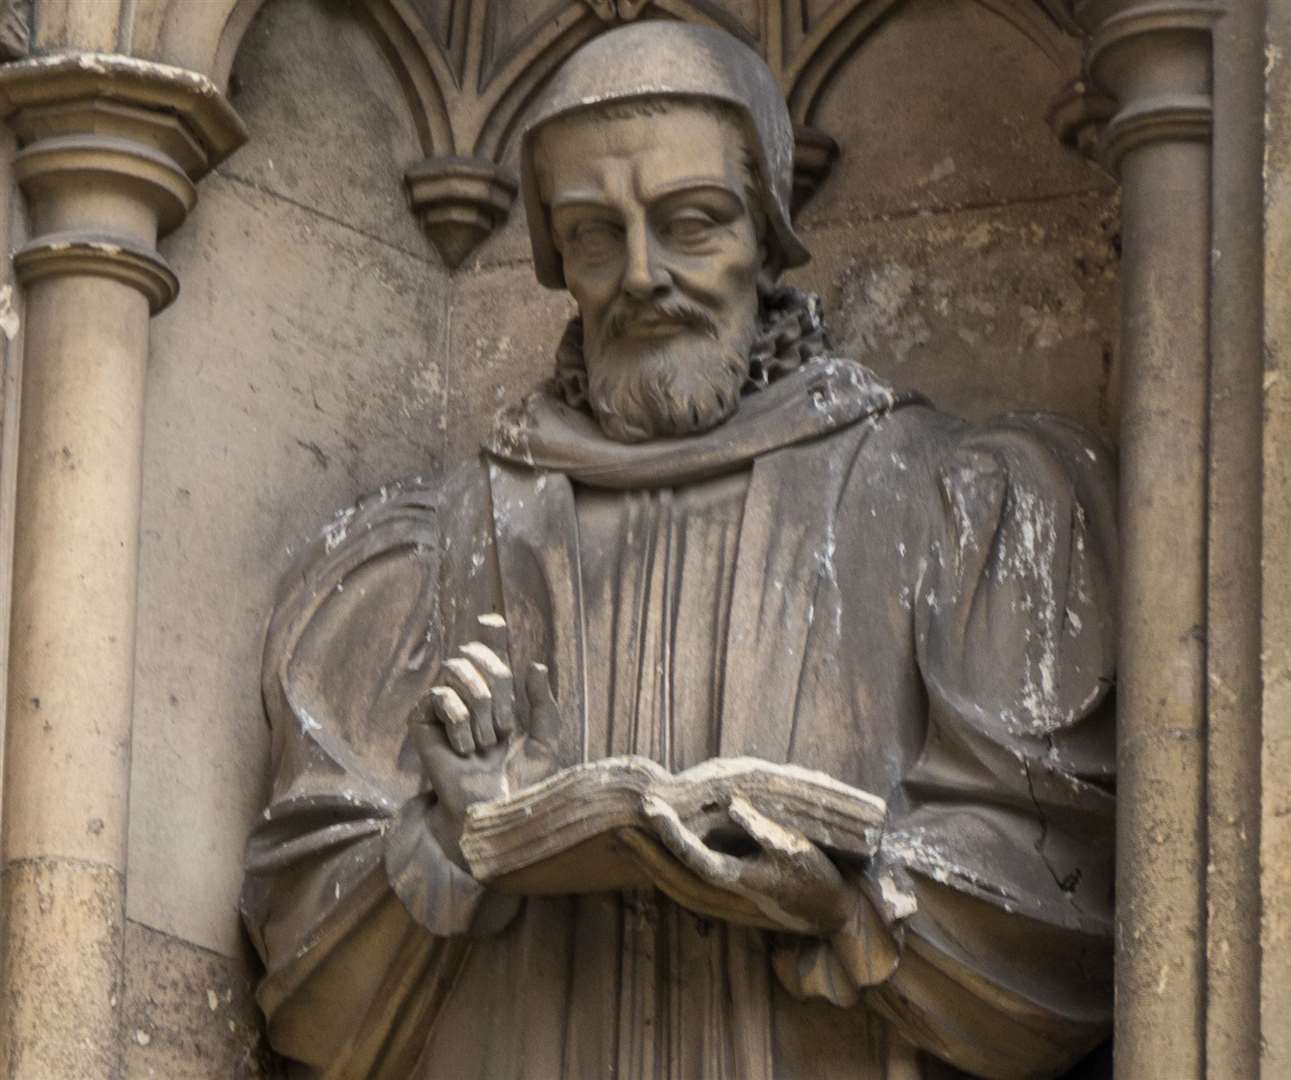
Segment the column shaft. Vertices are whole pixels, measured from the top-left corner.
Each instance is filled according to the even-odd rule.
[[[1122,179],[1122,385],[1121,460],[1122,605],[1118,690],[1118,746],[1116,1074],[1140,1080],[1176,1080],[1206,1075],[1207,662],[1211,188],[1211,29],[1217,9],[1198,0],[1150,0],[1103,5],[1086,61],[1093,81],[1119,104],[1104,133],[1103,153]]]
[[[10,704],[10,770],[6,779],[5,852],[9,860],[55,856],[94,861],[125,871],[125,835],[122,809],[127,799],[142,430],[142,384],[148,344],[148,300],[133,287],[107,278],[76,275],[46,278],[31,285],[27,306],[26,375],[23,388],[16,533]],[[83,312],[81,319],[66,318],[72,310]]]
[[[1260,889],[1259,870],[1261,738],[1261,610],[1263,379],[1263,16],[1263,0],[1232,2],[1215,27],[1213,209],[1211,326],[1208,650],[1207,817],[1207,969],[1206,1080],[1247,1080],[1258,1076],[1261,1045],[1260,994]]]
[[[1199,143],[1160,142],[1134,149],[1123,162],[1123,380],[1121,437],[1122,633],[1118,682],[1117,1069],[1120,1074],[1144,1080],[1201,1077],[1204,994],[1204,829],[1207,359],[1208,149]]]
[[[143,378],[148,350],[150,303],[137,287],[109,277],[75,271],[44,276],[29,285],[20,437],[5,787],[3,913],[7,943],[3,972],[7,1004],[0,1014],[0,1076],[119,1076],[123,1067],[120,1023],[135,615],[141,475]]]

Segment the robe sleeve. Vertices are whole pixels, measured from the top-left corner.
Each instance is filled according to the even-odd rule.
[[[913,555],[901,587],[909,592],[915,662],[926,700],[922,730],[910,733],[912,757],[899,768],[880,849],[858,884],[870,914],[828,941],[777,950],[776,971],[789,993],[870,1009],[884,1017],[905,1041],[977,1077],[1057,1076],[1107,1036],[1111,1021],[1114,738],[1110,692],[1115,674],[1117,578],[1112,459],[1074,425],[1055,417],[1013,416],[976,429],[944,417],[912,418],[902,490],[913,513],[900,527]]]
[[[487,891],[443,854],[428,823],[434,796],[426,788],[407,736],[407,719],[435,678],[442,642],[455,642],[456,625],[487,609],[491,594],[488,531],[475,526],[487,516],[470,484],[450,481],[445,489],[393,485],[336,518],[299,560],[284,582],[267,636],[262,673],[264,703],[271,727],[272,789],[268,806],[250,838],[241,906],[245,924],[267,970],[258,992],[275,1048],[300,1061],[346,1075],[398,1076],[425,1039],[417,1033],[465,956],[468,937],[495,933],[513,917],[518,901]],[[444,582],[445,549],[478,547],[465,578]],[[457,512],[440,517],[445,498]]]
[[[1085,882],[1086,850],[1063,850],[1064,840],[1107,838],[1113,811],[1114,739],[1108,695],[1114,681],[1117,583],[1110,458],[1076,428],[1054,417],[1012,417],[959,439],[937,469],[940,504],[914,606],[917,661],[928,696],[930,724],[925,749],[903,785],[912,809],[898,826],[907,865],[944,870],[986,901],[1005,902],[1064,923],[1107,918],[1109,897]],[[920,850],[919,834],[934,844],[961,846],[971,830],[960,809],[965,803],[1025,811],[1054,829],[1055,837],[1016,836],[978,866],[960,859],[962,874]],[[1029,854],[1013,858],[1014,840]],[[888,836],[888,848],[897,851],[898,836]]]
[[[938,495],[914,607],[915,652],[928,700],[928,727],[922,752],[904,778],[873,872],[874,896],[904,937],[903,956],[892,977],[866,998],[913,1042],[980,1076],[1050,1076],[1101,1040],[1110,1024],[1115,745],[1111,703],[1116,647],[1117,562],[1115,546],[1113,464],[1107,452],[1072,424],[1054,417],[1013,416],[952,438],[932,469]]]

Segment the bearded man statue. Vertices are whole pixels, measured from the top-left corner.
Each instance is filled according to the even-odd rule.
[[[794,135],[774,78],[752,50],[716,29],[653,21],[605,33],[569,59],[537,102],[521,147],[522,186],[539,282],[571,292],[580,310],[558,347],[555,378],[501,416],[483,455],[431,483],[394,484],[337,519],[287,576],[266,644],[262,684],[273,735],[273,797],[250,841],[243,913],[268,972],[259,992],[273,1044],[318,1077],[854,1079],[929,1076],[1056,1077],[1107,1036],[1110,1022],[1116,558],[1110,457],[1072,424],[1026,414],[972,427],[830,352],[817,300],[776,281],[809,257],[788,216]],[[562,889],[508,890],[477,880],[461,842],[469,807],[515,794],[566,768],[627,756],[645,757],[671,773],[741,757],[796,768],[874,796],[884,815],[869,855],[852,862],[740,800],[707,808],[730,819],[721,836],[701,834],[657,800],[607,840],[639,877],[609,887],[601,868],[611,849],[584,850]]]

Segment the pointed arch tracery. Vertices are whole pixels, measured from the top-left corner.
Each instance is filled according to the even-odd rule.
[[[515,199],[517,182],[504,163],[526,106],[562,61],[585,41],[611,27],[640,18],[669,18],[720,26],[745,40],[765,58],[784,91],[799,136],[794,203],[801,205],[826,178],[839,150],[832,137],[811,125],[824,93],[854,53],[893,10],[909,0],[758,0],[755,16],[737,17],[715,0],[349,0],[394,70],[411,110],[425,158],[406,171],[409,204],[447,265],[457,266],[505,220]],[[1006,21],[1061,68],[1070,53],[1061,40],[1074,29],[1066,0],[973,0]],[[204,18],[220,31],[208,65],[218,83],[226,81],[236,47],[263,0],[207,0]],[[161,39],[186,5],[182,0],[139,0],[140,7],[169,3],[171,19],[162,23]],[[1078,73],[1058,71],[1056,84]]]

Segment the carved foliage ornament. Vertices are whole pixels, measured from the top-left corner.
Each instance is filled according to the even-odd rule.
[[[827,177],[840,150],[830,135],[812,126],[817,105],[834,75],[879,21],[903,0],[837,0],[815,3],[804,0],[761,0],[740,9],[712,0],[547,0],[543,4],[516,0],[354,0],[407,91],[425,157],[406,172],[408,203],[446,264],[455,268],[504,221],[517,194],[516,178],[502,165],[525,107],[564,58],[590,38],[613,26],[641,18],[676,19],[721,27],[747,42],[765,59],[784,92],[796,130],[794,210],[801,206]],[[1012,24],[1055,60],[1054,38],[1071,25],[1059,0],[976,0]]]

